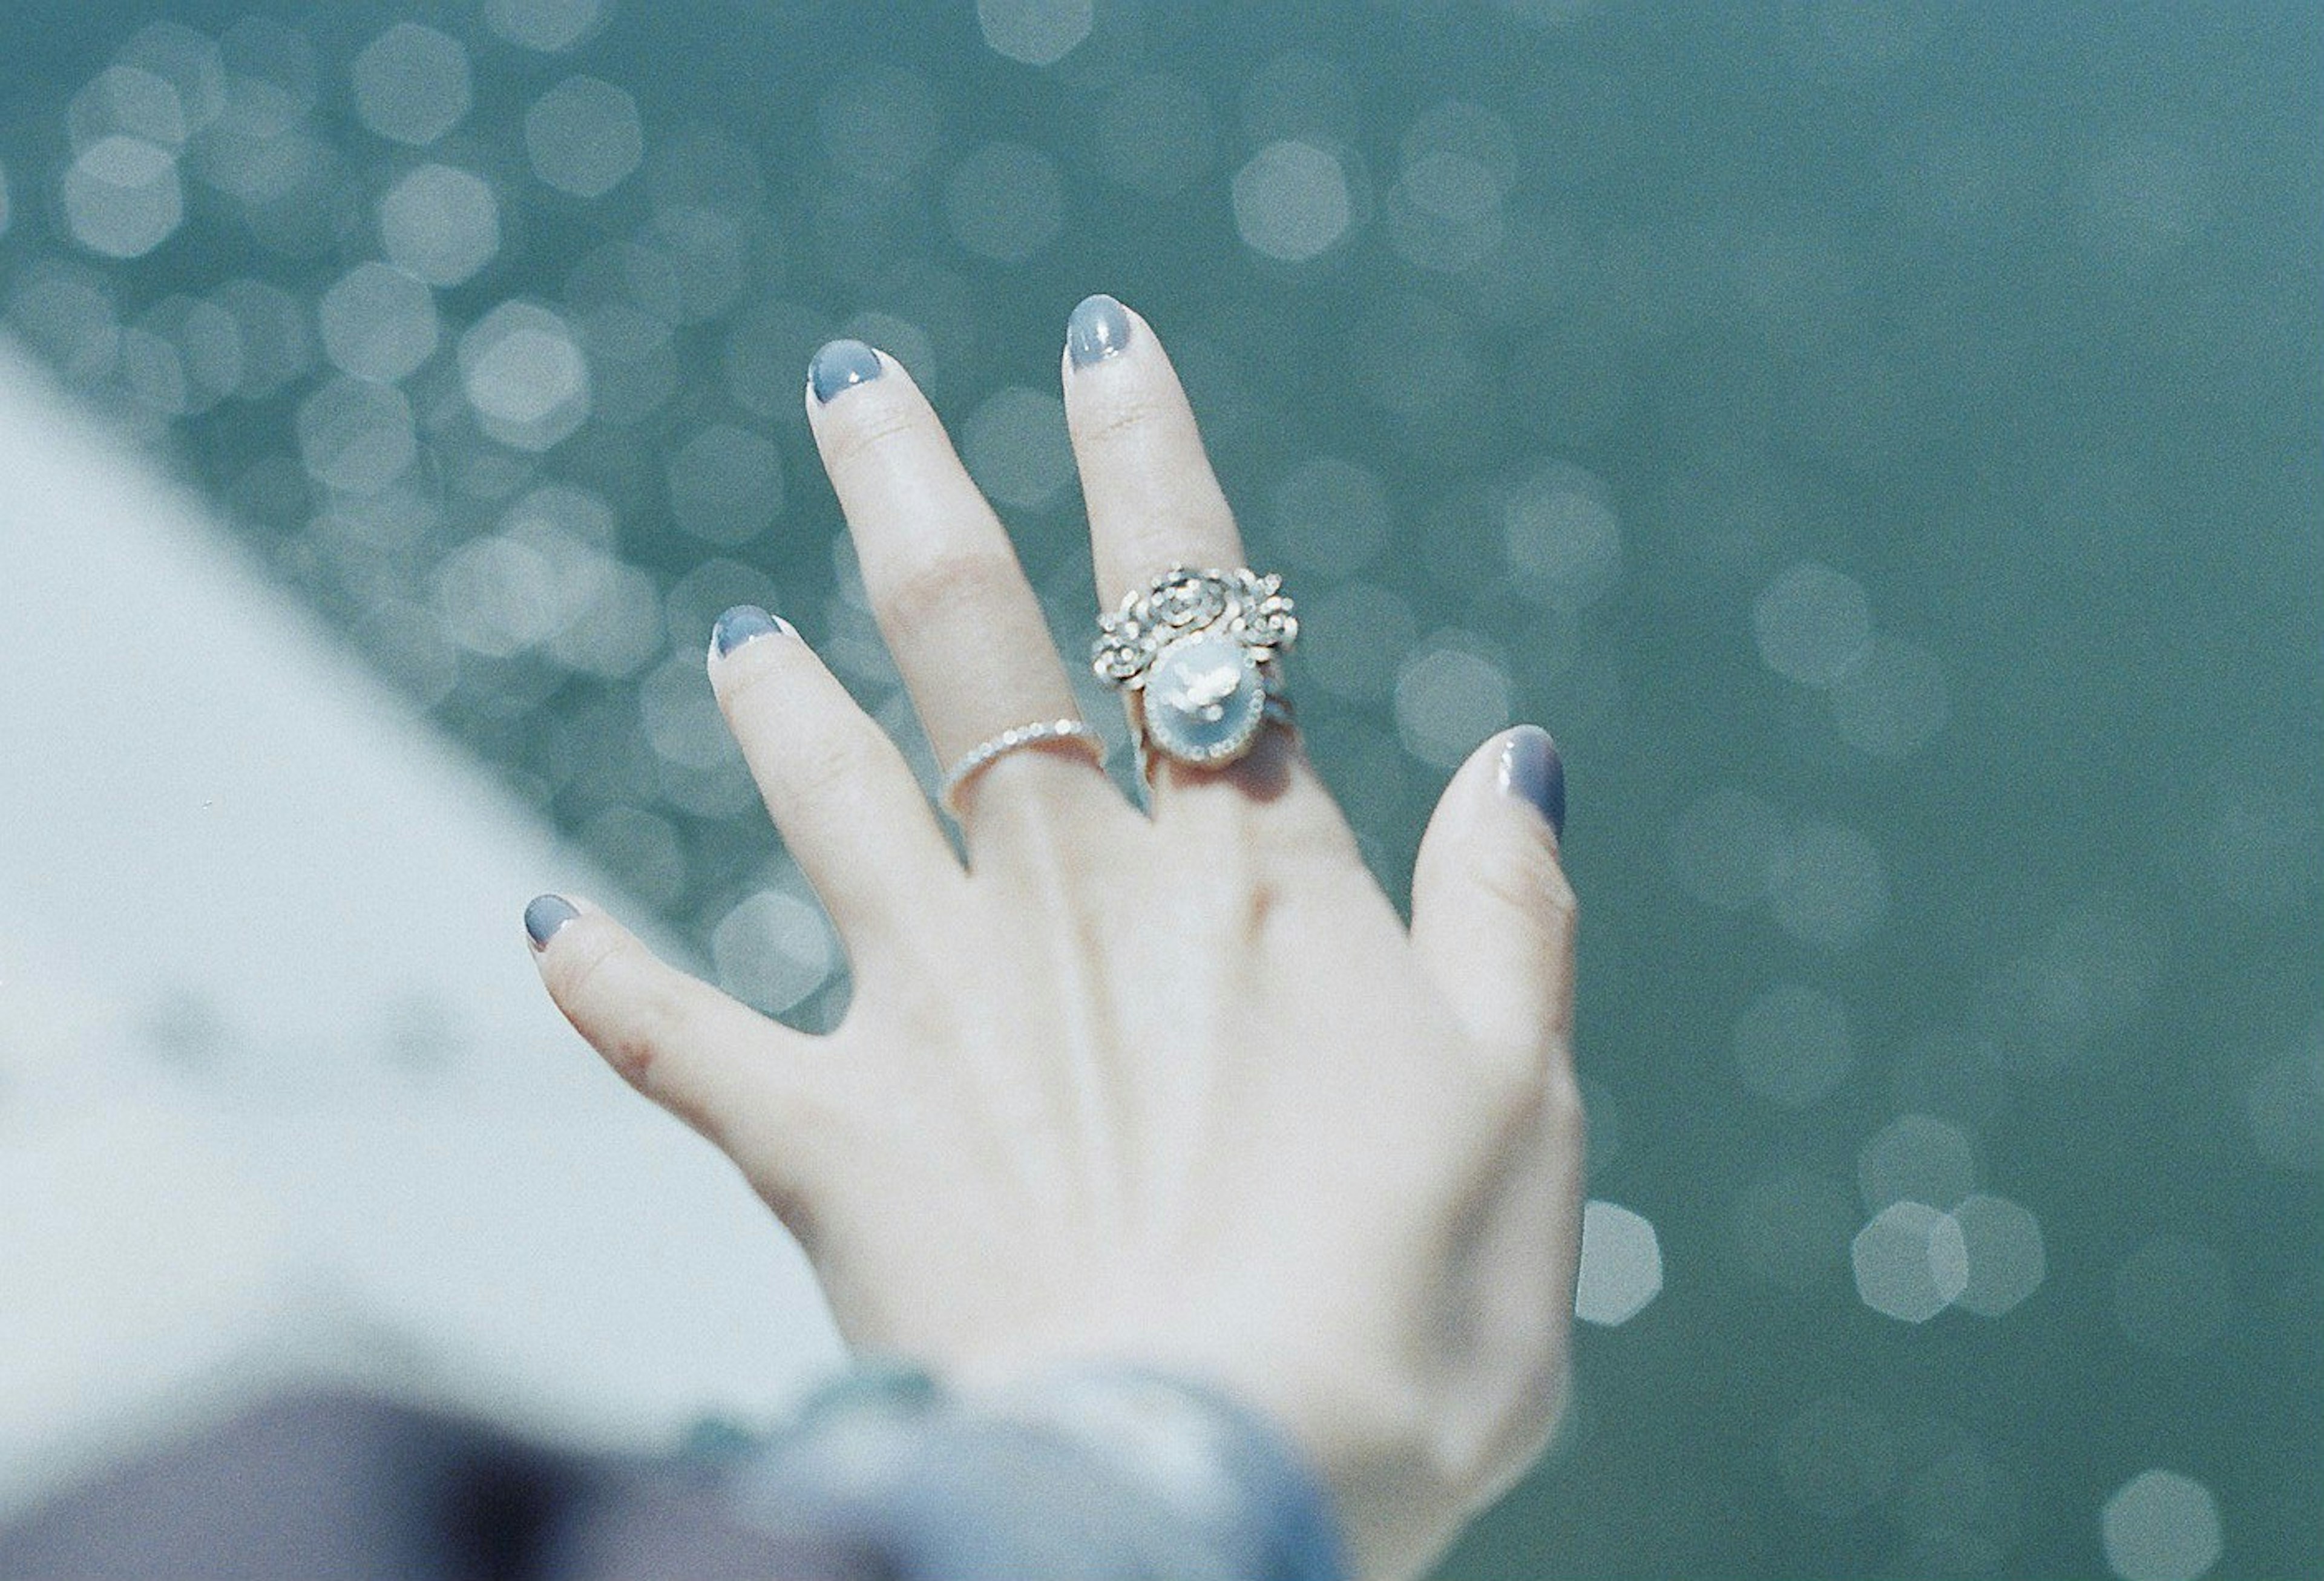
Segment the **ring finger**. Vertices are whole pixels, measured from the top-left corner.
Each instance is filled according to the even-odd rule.
[[[1040,609],[1005,530],[960,462],[933,410],[899,363],[859,341],[837,341],[821,349],[811,366],[807,400],[811,427],[850,528],[870,602],[941,766],[948,766],[1013,726],[1078,717],[1078,707]],[[1005,778],[1069,798],[1106,787],[1085,757],[1070,750],[1036,749],[1010,752],[980,773],[960,797],[968,809]]]

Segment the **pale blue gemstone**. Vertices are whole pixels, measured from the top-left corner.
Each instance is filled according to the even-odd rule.
[[[1146,725],[1154,747],[1172,756],[1195,761],[1213,761],[1236,755],[1257,732],[1265,703],[1263,676],[1245,645],[1230,637],[1206,632],[1184,638],[1163,650],[1149,669],[1144,690]]]

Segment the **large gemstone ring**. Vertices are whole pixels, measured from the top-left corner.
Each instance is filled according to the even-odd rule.
[[[1130,694],[1141,774],[1149,777],[1152,753],[1202,766],[1223,766],[1248,753],[1268,719],[1288,719],[1287,703],[1281,697],[1279,656],[1291,647],[1299,630],[1291,599],[1281,592],[1281,578],[1244,568],[1195,570],[1180,565],[1157,575],[1146,588],[1127,594],[1118,611],[1101,615],[1092,666],[1103,684]]]

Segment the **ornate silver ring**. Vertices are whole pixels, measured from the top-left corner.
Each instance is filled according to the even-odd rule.
[[[964,755],[945,775],[939,789],[939,804],[956,823],[962,820],[956,795],[966,782],[1000,758],[1020,748],[1062,744],[1087,752],[1102,769],[1107,750],[1093,728],[1080,719],[1064,718],[1031,722],[1009,729],[983,741]]]
[[[1198,570],[1177,565],[1125,597],[1117,611],[1101,615],[1092,666],[1102,684],[1130,694],[1140,777],[1150,785],[1154,753],[1206,768],[1223,766],[1248,753],[1268,720],[1290,722],[1289,703],[1281,693],[1280,656],[1294,644],[1299,629],[1292,600],[1281,592],[1281,577],[1241,568]]]

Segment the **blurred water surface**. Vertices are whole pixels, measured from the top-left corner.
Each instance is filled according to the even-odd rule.
[[[1314,750],[1396,892],[1443,775],[1485,733],[1523,718],[1556,731],[1572,778],[1569,858],[1587,913],[1582,1019],[1594,1150],[1578,1404],[1549,1459],[1447,1562],[1447,1576],[2283,1575],[2319,1561],[2324,1129],[2324,543],[2319,505],[2324,20],[2305,4],[1954,7],[1913,0],[1658,6],[1612,0],[1311,4],[764,0],[744,7],[551,0],[309,6],[33,0],[0,24],[0,324],[82,401],[204,488],[259,558],[762,1007],[816,1025],[844,1009],[844,965],[728,743],[700,672],[710,619],[745,599],[787,613],[934,774],[872,625],[799,407],[807,356],[833,334],[873,339],[913,368],[1010,524],[1064,640],[1084,640],[1089,556],[1055,386],[1064,316],[1089,290],[1121,295],[1169,337],[1259,564],[1287,573],[1309,632],[1293,672]]]

